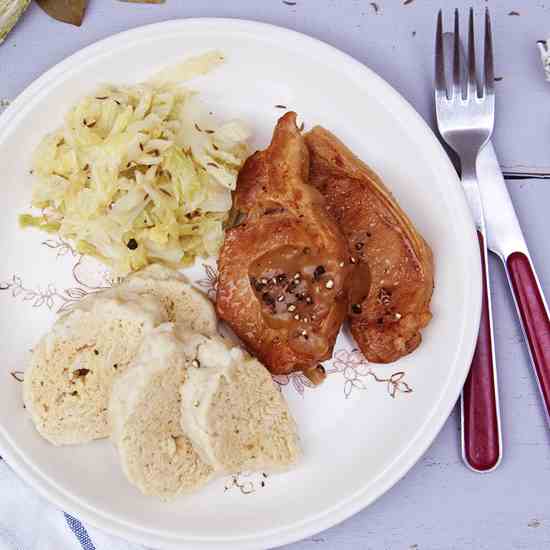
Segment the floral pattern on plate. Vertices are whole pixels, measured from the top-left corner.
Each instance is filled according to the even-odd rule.
[[[110,276],[109,271],[94,260],[80,254],[67,242],[60,238],[45,241],[41,244],[56,252],[56,259],[67,257],[72,258],[72,275],[76,285],[70,288],[60,289],[53,283],[33,288],[25,286],[21,277],[15,274],[8,280],[0,282],[0,291],[8,291],[13,298],[19,298],[36,308],[44,306],[58,314],[70,310],[78,301],[92,293],[112,286],[118,281]],[[399,394],[408,394],[413,392],[412,386],[404,380],[406,373],[402,371],[394,372],[388,377],[380,376],[358,349],[340,349],[334,352],[332,360],[325,364],[327,375],[340,375],[344,378],[343,393],[347,400],[355,390],[367,390],[369,380],[386,385],[387,394],[395,399]],[[286,375],[274,375],[273,379],[281,387],[289,386],[302,396],[308,391],[317,387],[299,371]],[[204,276],[196,280],[196,285],[206,293],[212,301],[215,301],[217,282],[217,269],[211,265],[203,264]]]

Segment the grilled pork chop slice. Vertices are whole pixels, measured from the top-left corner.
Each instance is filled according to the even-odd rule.
[[[377,175],[330,132],[320,127],[315,127],[304,137],[310,153],[310,183],[320,190],[327,201],[329,211],[346,235],[352,255],[363,272],[370,271],[370,288],[367,294],[355,291],[351,295],[349,316],[351,331],[365,357],[372,362],[386,363],[394,361],[416,349],[421,341],[421,331],[431,319],[429,306],[433,288],[433,260],[430,248]]]
[[[218,262],[219,274],[216,305],[219,316],[228,323],[249,349],[273,374],[286,374],[300,369],[315,382],[319,382],[324,370],[316,368],[319,362],[330,357],[338,331],[346,315],[348,300],[348,280],[353,270],[346,241],[338,226],[328,214],[322,194],[307,183],[309,171],[309,154],[302,135],[296,125],[296,113],[289,112],[277,122],[270,147],[251,156],[240,171],[233,206],[245,220],[227,231]]]

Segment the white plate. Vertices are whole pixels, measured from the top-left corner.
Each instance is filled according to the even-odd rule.
[[[2,335],[2,380],[0,384],[0,452],[14,469],[39,492],[71,514],[113,533],[153,547],[190,548],[267,548],[291,542],[331,526],[365,507],[401,478],[432,442],[454,405],[466,375],[474,347],[480,308],[480,278],[478,252],[473,226],[455,172],[429,127],[389,85],[352,58],[312,38],[261,23],[232,20],[201,19],[166,22],[125,32],[84,49],[47,72],[20,95],[0,119],[0,164],[2,171],[0,234],[0,331]],[[201,493],[166,504],[141,495],[124,479],[109,441],[74,448],[54,448],[39,438],[22,408],[20,386],[8,372],[24,369],[29,348],[51,326],[56,310],[106,282],[96,265],[75,255],[69,247],[34,230],[19,231],[16,216],[29,205],[31,181],[29,170],[31,152],[44,133],[59,125],[67,106],[102,82],[136,82],[183,57],[212,48],[221,48],[229,59],[223,67],[195,83],[215,112],[225,117],[239,116],[251,122],[255,131],[255,146],[265,146],[283,104],[297,111],[308,126],[318,122],[332,130],[379,172],[430,244],[435,256],[436,285],[432,303],[433,321],[424,332],[424,342],[414,354],[388,367],[366,364],[353,349],[353,341],[341,334],[332,360],[326,364],[331,375],[321,387],[312,390],[299,375],[280,380],[302,434],[305,459],[293,472],[263,478],[260,474],[216,481]],[[202,265],[195,267],[194,277],[206,279]]]

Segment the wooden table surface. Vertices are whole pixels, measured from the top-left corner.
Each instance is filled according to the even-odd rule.
[[[84,46],[122,30],[177,17],[219,16],[260,20],[297,30],[328,42],[364,62],[403,94],[431,125],[433,116],[431,91],[435,16],[443,5],[450,25],[451,8],[474,6],[479,14],[488,5],[492,11],[495,39],[497,86],[497,121],[494,142],[503,166],[512,169],[550,170],[550,84],[544,81],[535,41],[550,36],[550,0],[480,0],[447,2],[431,0],[375,0],[298,0],[286,3],[281,0],[169,0],[163,5],[126,4],[113,0],[92,0],[83,26],[79,29],[50,20],[34,4],[0,49],[0,99],[12,99],[45,70]],[[518,323],[503,272],[494,258],[491,267],[505,456],[499,470],[486,475],[471,473],[460,460],[458,415],[453,414],[427,453],[400,483],[367,509],[334,528],[286,548],[290,550],[331,549],[451,550],[455,549],[498,550],[514,549],[545,550],[550,549],[550,437]],[[548,253],[550,181],[525,179],[507,182],[544,288],[550,295],[550,257]]]

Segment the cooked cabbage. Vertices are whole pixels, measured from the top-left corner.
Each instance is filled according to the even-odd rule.
[[[537,45],[539,50],[541,61],[542,62],[546,80],[550,82],[550,49],[549,51],[550,40],[538,40]]]
[[[30,0],[0,0],[0,44],[4,40],[7,35],[15,25],[23,13],[30,4]]]
[[[36,150],[33,162],[32,206],[41,210],[40,215],[20,215],[20,225],[37,227],[72,241],[79,252],[94,256],[110,266],[117,275],[123,275],[158,261],[177,267],[189,266],[199,256],[216,255],[223,240],[224,225],[231,207],[231,191],[235,189],[237,174],[247,155],[248,128],[239,120],[216,125],[213,116],[207,113],[196,94],[169,81],[169,72],[163,70],[162,79],[134,86],[105,86],[78,102],[67,114],[63,128],[45,137]],[[215,52],[190,60],[173,72],[180,79],[203,74],[223,59]]]

